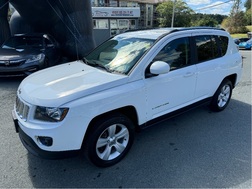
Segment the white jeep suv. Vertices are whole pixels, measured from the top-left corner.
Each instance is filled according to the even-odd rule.
[[[32,153],[41,157],[50,158],[57,158],[81,152],[95,165],[103,167],[114,165],[122,159],[129,150],[133,142],[135,129],[142,128],[203,103],[209,102],[212,111],[220,111],[226,108],[230,100],[233,88],[237,85],[241,77],[242,69],[242,58],[235,44],[230,36],[226,31],[215,28],[162,28],[158,29],[126,32],[118,35],[101,44],[82,60],[67,63],[40,71],[29,76],[23,80],[18,89],[16,102],[12,113],[16,129],[24,146]]]

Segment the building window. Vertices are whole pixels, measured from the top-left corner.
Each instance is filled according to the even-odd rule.
[[[108,19],[93,19],[93,28],[96,29],[108,29],[109,28],[108,25]]]

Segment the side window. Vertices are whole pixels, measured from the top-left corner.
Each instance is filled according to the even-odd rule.
[[[196,36],[195,38],[197,53],[198,58],[198,62],[201,62],[213,59],[219,57],[218,49],[218,45],[215,37],[210,35],[205,35],[207,36]]]
[[[228,46],[228,37],[224,36],[218,36],[219,42],[220,42],[221,56],[224,56],[226,54]]]
[[[189,38],[187,37],[183,38],[176,39],[167,44],[157,55],[153,60],[154,61],[163,61],[169,64],[171,68],[171,70],[173,70],[184,67],[191,64],[190,51],[190,47]]]

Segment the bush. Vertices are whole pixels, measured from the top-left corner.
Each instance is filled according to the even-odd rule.
[[[237,23],[231,22],[231,19],[229,18],[225,19],[224,19],[221,25],[223,28],[231,34],[242,33],[247,33],[249,31],[247,27],[245,26],[237,25]]]
[[[242,27],[231,27],[227,28],[227,30],[230,34],[243,33],[247,33],[249,30],[244,26],[240,26]]]

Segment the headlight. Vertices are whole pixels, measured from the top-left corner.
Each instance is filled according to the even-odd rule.
[[[38,54],[40,55],[34,55],[28,59],[27,59],[25,63],[29,63],[41,60],[44,56],[43,54]]]
[[[53,122],[58,122],[63,120],[67,114],[69,109],[70,108],[61,108],[47,107],[43,107],[37,106],[35,111],[35,115],[34,118],[42,121]]]

